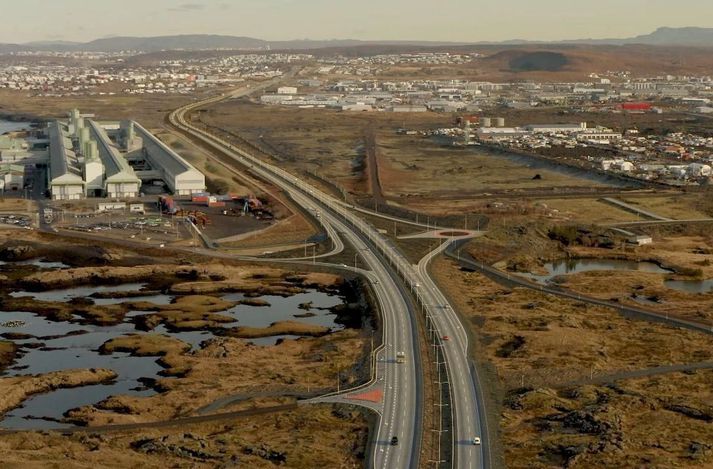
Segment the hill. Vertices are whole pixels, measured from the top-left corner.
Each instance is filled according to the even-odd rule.
[[[421,48],[496,45],[502,46],[567,44],[572,45],[636,45],[713,47],[713,28],[699,28],[695,27],[677,28],[662,27],[649,34],[629,38],[595,39],[578,39],[549,42],[522,40],[510,40],[497,43],[475,42],[454,42],[407,40],[398,41],[360,40],[348,39],[314,40],[306,39],[282,41],[271,41],[249,37],[221,35],[195,34],[149,37],[115,37],[103,38],[84,43],[61,41],[43,41],[24,44],[0,44],[0,53],[10,53],[20,51],[53,51],[62,52],[73,51],[114,52],[128,50],[147,52],[178,50],[293,50],[366,48],[380,46],[386,48]]]

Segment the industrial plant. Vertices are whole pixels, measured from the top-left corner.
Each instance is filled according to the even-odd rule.
[[[120,121],[95,121],[91,115],[83,115],[76,109],[71,112],[68,120],[58,120],[51,123],[47,129],[49,144],[47,185],[52,200],[75,200],[90,197],[129,198],[140,197],[142,185],[164,186],[173,194],[183,196],[205,191],[206,187],[204,175],[154,135],[136,122],[130,120]]]

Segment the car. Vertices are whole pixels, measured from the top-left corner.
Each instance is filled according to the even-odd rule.
[[[481,440],[480,437],[474,437],[472,441],[472,444],[475,445],[479,445],[481,444]]]
[[[393,446],[397,446],[398,444],[398,438],[397,436],[393,436],[390,441],[390,445]]]
[[[451,340],[450,339],[449,336],[444,336],[443,335],[442,340],[447,341]]]

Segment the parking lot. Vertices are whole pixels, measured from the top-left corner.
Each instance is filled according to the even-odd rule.
[[[191,236],[185,225],[184,219],[162,216],[127,216],[122,213],[118,214],[105,213],[97,214],[71,214],[65,213],[57,215],[59,222],[54,227],[75,231],[98,234],[103,236],[160,243],[165,242],[174,242]]]
[[[4,214],[0,214],[0,224],[5,225],[10,225],[15,227],[28,229],[32,229],[32,221],[30,217],[26,215]]]

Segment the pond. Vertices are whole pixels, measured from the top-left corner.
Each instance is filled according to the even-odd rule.
[[[13,292],[9,295],[16,298],[23,297],[30,297],[39,301],[67,302],[75,298],[90,298],[98,305],[107,305],[118,304],[130,301],[149,301],[158,304],[168,304],[172,301],[173,296],[162,294],[156,294],[150,293],[146,295],[140,295],[140,291],[146,287],[146,284],[140,283],[127,283],[127,284],[103,286],[85,286],[39,292]],[[129,297],[123,297],[119,295],[115,298],[95,298],[91,296],[94,294],[105,295],[108,293],[124,293],[129,291],[133,294]]]
[[[26,400],[21,407],[8,412],[0,422],[0,427],[12,429],[46,429],[67,427],[61,420],[65,412],[73,408],[96,403],[116,394],[151,396],[156,392],[142,384],[143,378],[157,379],[162,368],[157,362],[158,357],[133,357],[125,353],[99,354],[98,349],[105,341],[127,334],[147,334],[135,329],[132,319],[136,316],[151,313],[146,311],[131,311],[127,314],[124,323],[113,326],[97,326],[61,321],[52,321],[30,312],[0,312],[0,334],[16,333],[34,336],[30,338],[6,336],[20,347],[21,355],[12,366],[2,372],[0,376],[13,376],[30,375],[74,368],[107,368],[117,372],[117,379],[113,383],[58,390],[48,393],[34,396]],[[342,325],[335,322],[336,316],[327,309],[345,302],[342,297],[314,290],[288,297],[272,296],[261,297],[269,306],[241,304],[220,313],[235,318],[235,322],[226,324],[226,328],[238,326],[266,327],[277,321],[292,320],[329,327],[335,330],[343,329]],[[106,286],[86,286],[38,292],[17,291],[10,294],[15,297],[29,296],[42,301],[68,301],[74,298],[87,297],[99,304],[115,304],[132,301],[145,301],[166,305],[175,299],[175,295],[159,294],[140,295],[144,282]],[[211,331],[189,331],[171,332],[162,325],[147,333],[162,334],[176,338],[190,344],[193,350],[199,349],[202,342],[215,337]],[[297,337],[281,335],[249,340],[258,345],[273,345],[280,339]],[[132,296],[124,298],[91,298],[94,293],[110,296],[111,291]],[[236,301],[247,299],[242,293],[230,293],[222,296],[225,300]],[[311,309],[299,308],[309,303]],[[309,312],[309,317],[301,317]]]
[[[6,261],[0,261],[0,266],[7,269],[11,269],[17,265],[29,265],[37,267],[40,269],[61,269],[70,268],[70,266],[62,262],[51,261],[43,259],[31,259],[33,260],[17,261],[10,262]]]
[[[72,408],[98,402],[115,394],[130,394],[144,396],[155,394],[153,390],[145,388],[139,380],[144,377],[156,378],[162,369],[156,362],[156,357],[132,357],[125,353],[102,355],[98,353],[99,346],[108,340],[135,331],[132,324],[123,324],[111,327],[103,327],[51,321],[29,312],[0,312],[0,334],[11,333],[31,334],[37,338],[13,340],[21,349],[22,354],[11,367],[0,374],[4,376],[16,376],[36,374],[75,368],[106,368],[114,370],[118,376],[112,384],[87,386],[70,389],[62,389],[32,397],[24,402],[23,406],[8,412],[0,423],[1,427],[14,429],[33,428],[58,428],[67,425],[46,419],[61,419],[64,412]],[[20,320],[21,327],[5,327],[1,324]]]
[[[704,294],[713,291],[713,279],[708,279],[706,280],[668,280],[664,282],[665,286],[685,293],[700,294]]]
[[[649,273],[672,273],[671,270],[663,268],[652,262],[642,262],[625,260],[609,259],[562,259],[543,265],[548,273],[543,275],[528,273],[522,275],[539,283],[547,283],[557,276],[574,274],[583,272],[598,271],[639,271]]]

